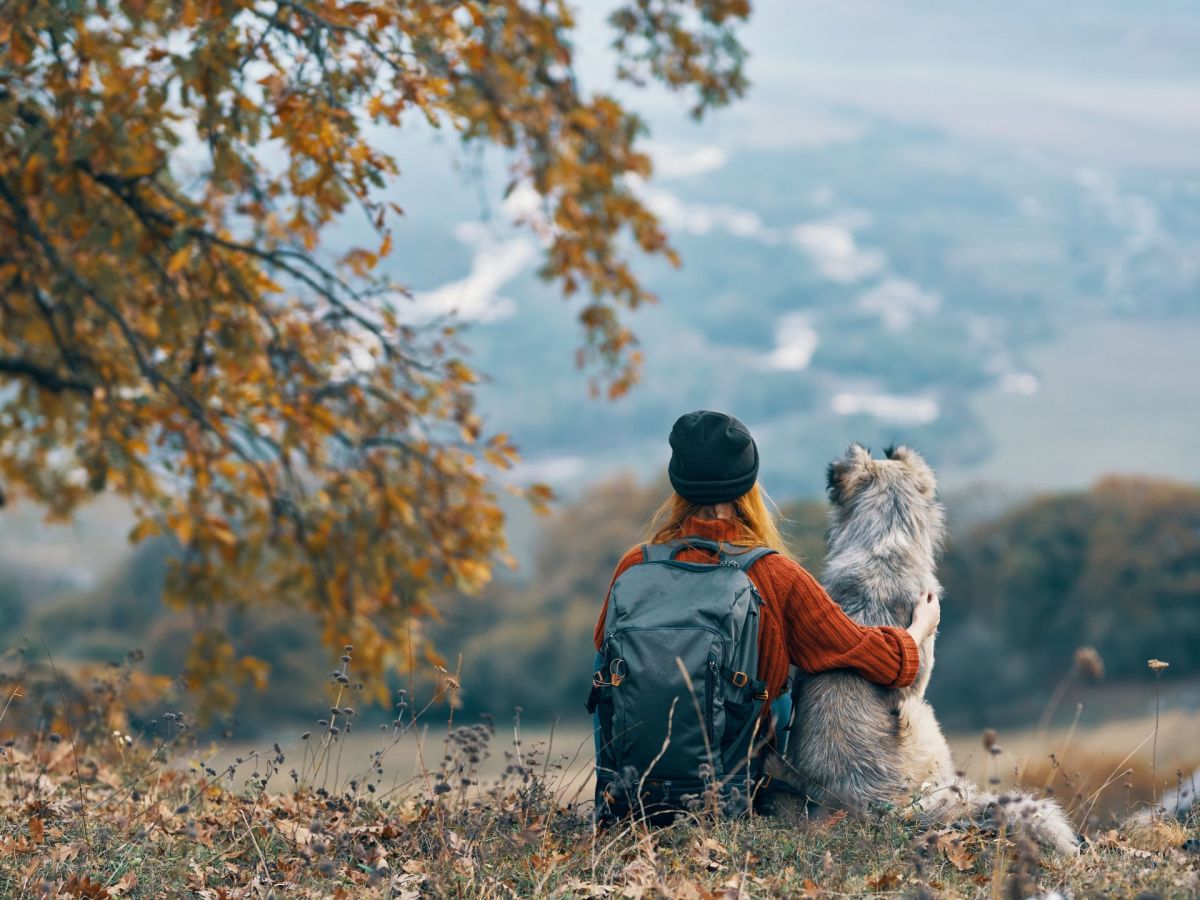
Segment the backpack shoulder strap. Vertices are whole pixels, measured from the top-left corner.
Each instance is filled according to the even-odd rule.
[[[643,562],[655,562],[668,561],[673,558],[676,548],[673,542],[659,544],[653,543],[642,544],[641,549]]]
[[[768,547],[759,546],[733,552],[726,551],[721,554],[723,560],[735,562],[744,570],[749,569],[752,565],[765,556],[777,553],[777,551]]]
[[[643,562],[658,562],[674,560],[679,553],[686,549],[698,548],[708,550],[714,553],[720,553],[720,545],[715,542],[696,537],[686,537],[662,543],[652,543],[642,545]]]
[[[661,543],[642,544],[642,562],[660,562],[673,560],[684,548],[702,548],[718,554],[721,561],[735,562],[744,571],[764,556],[778,552],[768,547],[756,547],[740,549],[733,551],[726,549],[722,550],[720,543],[696,537],[689,537]]]

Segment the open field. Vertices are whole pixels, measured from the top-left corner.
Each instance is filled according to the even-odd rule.
[[[1153,758],[1155,724],[1153,716],[1140,716],[1042,732],[1035,728],[1000,733],[996,757],[984,751],[979,734],[953,734],[949,737],[959,768],[980,785],[995,777],[1002,786],[1018,784],[1034,787],[1050,786],[1068,807],[1091,816],[1093,826],[1110,822],[1149,804],[1153,769],[1157,769],[1159,793],[1176,786],[1179,771],[1189,780],[1200,765],[1200,714],[1173,709],[1161,715],[1157,739],[1157,760]],[[591,799],[592,789],[593,736],[586,722],[574,720],[555,726],[499,726],[475,766],[479,782],[488,783],[503,776],[509,767],[538,759],[542,778],[554,782],[564,804]],[[429,773],[438,770],[447,751],[445,724],[433,724],[397,739],[386,732],[366,729],[338,739],[322,769],[319,785],[343,790],[350,779],[362,779],[379,751],[384,751],[376,768],[384,790],[402,793],[426,786]],[[194,762],[220,771],[238,758],[251,759],[256,752],[267,752],[272,740],[197,748],[190,753]],[[296,730],[278,743],[289,759],[313,760],[314,754]],[[284,791],[293,783],[287,767],[272,775],[269,788]],[[1101,786],[1129,768],[1132,772]]]
[[[389,732],[365,729],[340,738],[322,779],[325,784],[340,784],[364,771],[378,750],[387,748],[382,758],[383,781],[391,789],[422,785],[424,773],[438,768],[446,751],[447,724],[433,723],[395,740]],[[516,762],[515,743],[519,736],[522,754],[533,753],[546,770],[552,764],[560,781],[581,787],[581,796],[590,798],[592,765],[594,755],[592,733],[586,722],[575,721],[552,728],[542,725],[527,727],[499,726],[476,767],[480,781],[491,781],[503,775],[506,768]],[[193,757],[216,769],[224,768],[236,759],[270,747],[272,740],[206,746],[193,750]],[[311,748],[306,755],[305,741],[298,739],[303,730],[296,728],[278,742],[288,757],[313,758]],[[291,782],[287,770],[273,775],[271,789],[285,789]]]

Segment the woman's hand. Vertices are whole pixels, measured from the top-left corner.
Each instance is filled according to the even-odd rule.
[[[940,620],[940,600],[937,594],[932,592],[925,592],[918,600],[913,612],[912,622],[908,629],[915,642],[920,645],[935,632]]]

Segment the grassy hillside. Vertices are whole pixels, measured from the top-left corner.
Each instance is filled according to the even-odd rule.
[[[1090,826],[1078,858],[1043,854],[1016,830],[973,825],[921,827],[900,807],[861,819],[841,817],[794,821],[766,818],[719,820],[700,815],[657,830],[634,821],[597,833],[590,824],[586,789],[565,753],[545,751],[515,732],[498,732],[489,722],[452,727],[405,781],[384,772],[391,754],[419,739],[426,722],[402,707],[397,725],[368,740],[349,741],[357,715],[346,706],[292,747],[264,746],[219,763],[192,743],[186,716],[161,715],[150,732],[131,736],[118,704],[55,709],[44,727],[17,735],[0,752],[0,895],[86,898],[171,896],[424,897],[827,897],[866,894],[981,897],[1046,895],[1190,897],[1200,888],[1200,827],[1195,819],[1162,819],[1134,827]],[[492,755],[505,761],[501,774],[485,778],[479,773]]]

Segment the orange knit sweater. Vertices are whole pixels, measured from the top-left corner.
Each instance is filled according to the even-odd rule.
[[[753,563],[747,573],[764,600],[759,633],[759,679],[765,682],[771,698],[778,696],[786,681],[789,662],[808,674],[842,668],[852,669],[874,683],[893,688],[907,687],[916,679],[919,657],[915,642],[905,629],[890,627],[866,628],[852,621],[801,565],[779,554],[770,554]],[[736,536],[736,524],[728,520],[693,517],[684,524],[686,534],[714,541],[733,541]],[[612,582],[631,566],[642,561],[641,546],[630,549],[617,566]],[[682,551],[677,559],[692,562],[714,562],[715,556],[699,548]],[[598,650],[603,640],[608,601],[607,595],[593,636]]]

